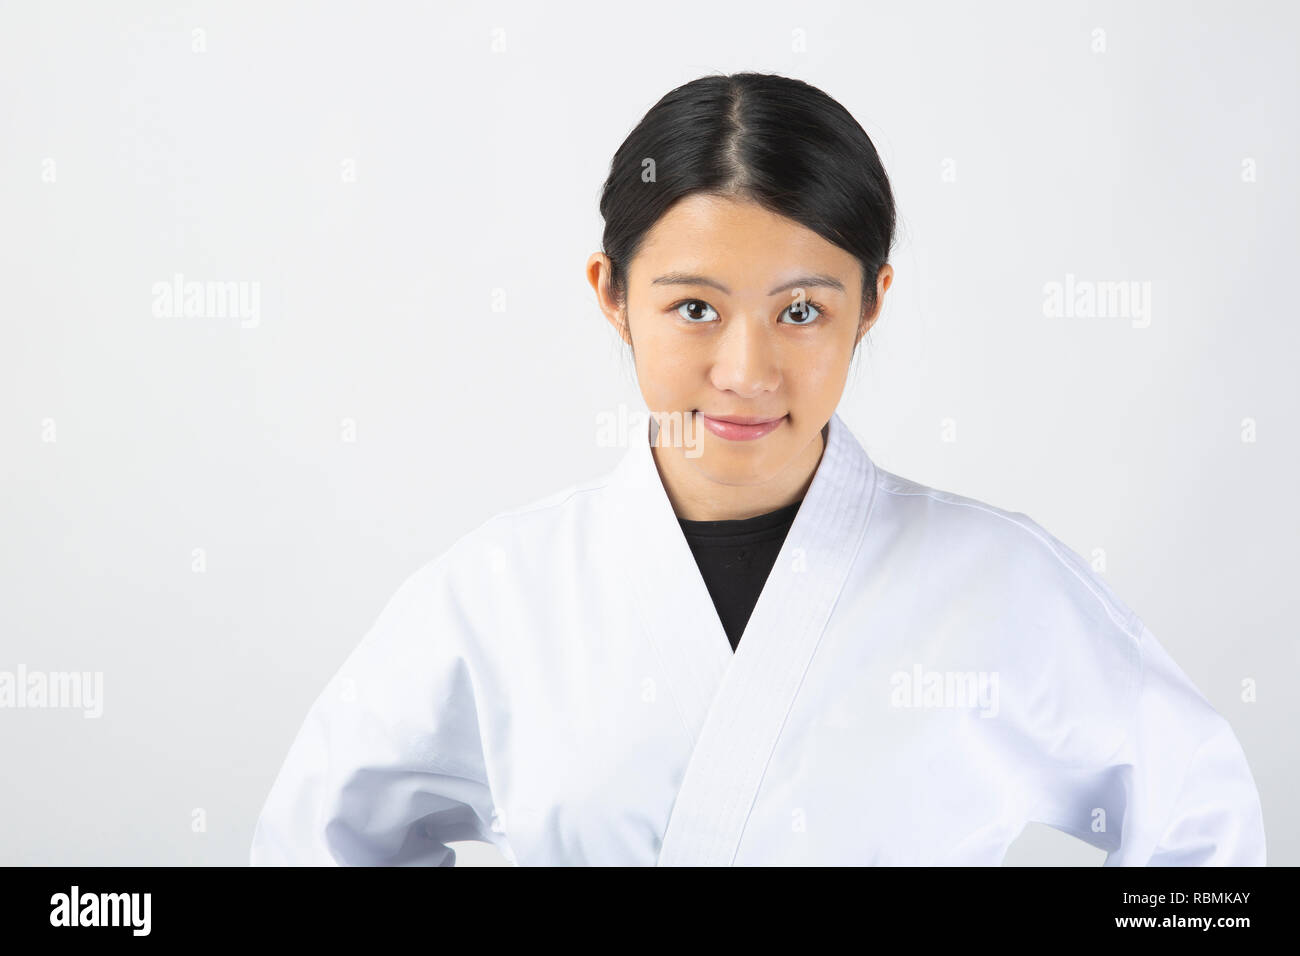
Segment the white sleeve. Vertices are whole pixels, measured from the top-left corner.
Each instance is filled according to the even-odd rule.
[[[1143,624],[1139,621],[1141,671],[1129,751],[1130,762],[1118,776],[1112,806],[1122,808],[1120,845],[1106,856],[1105,866],[1182,866],[1265,865],[1265,840],[1261,806],[1256,786],[1242,749],[1227,720],[1219,715]]]
[[[250,853],[251,865],[455,865],[455,851],[446,843],[466,840],[492,843],[509,856],[503,834],[494,829],[494,807],[483,759],[469,665],[458,649],[464,621],[442,575],[439,560],[415,573],[396,591],[372,627],[312,705],[290,749],[257,822]]]

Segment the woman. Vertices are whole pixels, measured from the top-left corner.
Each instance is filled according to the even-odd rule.
[[[270,793],[252,844],[253,864],[455,864],[449,841],[488,840],[519,865],[997,864],[1028,821],[1041,821],[1108,851],[1107,865],[1264,864],[1264,831],[1255,785],[1235,734],[1131,612],[1078,556],[1026,516],[911,482],[876,467],[836,413],[854,349],[878,316],[890,283],[895,213],[889,183],[870,139],[841,105],[810,85],[775,75],[706,76],[672,91],[653,107],[616,153],[601,201],[605,248],[587,263],[601,309],[632,351],[642,393],[655,418],[611,473],[487,521],[407,580],[313,706]]]

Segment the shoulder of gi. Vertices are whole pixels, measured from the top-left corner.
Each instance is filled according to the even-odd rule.
[[[1142,622],[1092,567],[1077,553],[1028,516],[969,497],[929,487],[881,470],[879,503],[892,512],[897,534],[914,538],[912,552],[923,556],[932,573],[931,585],[958,596],[988,635],[988,655],[1002,675],[1002,691],[1011,710],[1044,728],[1063,728],[1074,744],[1073,760],[1102,760],[1120,748],[1133,718],[1142,671],[1140,641]]]

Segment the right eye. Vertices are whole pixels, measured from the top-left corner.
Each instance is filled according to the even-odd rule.
[[[701,300],[689,299],[682,302],[673,307],[682,318],[692,323],[702,324],[708,320],[707,315],[697,314],[700,309],[716,312],[706,303]]]

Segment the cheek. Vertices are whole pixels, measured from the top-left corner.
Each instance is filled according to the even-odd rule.
[[[682,394],[692,391],[698,381],[693,361],[684,348],[680,338],[663,332],[648,332],[633,325],[635,367],[642,392],[659,407],[667,409],[694,396]]]
[[[791,368],[787,378],[788,384],[807,402],[820,404],[829,400],[838,400],[844,384],[852,356],[851,347],[838,340],[827,341],[799,356],[797,364]]]

